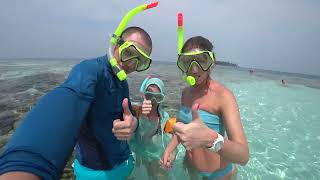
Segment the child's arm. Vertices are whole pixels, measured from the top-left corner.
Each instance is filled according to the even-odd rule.
[[[167,146],[165,150],[161,159],[160,158],[160,163],[164,168],[169,169],[172,167],[173,161],[174,161],[176,157],[176,153],[175,151],[179,143],[176,135],[173,134],[171,140]]]

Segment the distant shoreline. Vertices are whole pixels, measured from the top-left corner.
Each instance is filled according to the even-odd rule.
[[[300,75],[305,77],[308,78],[315,78],[319,79],[320,77],[320,75],[312,74],[306,74],[302,73],[277,71],[275,70],[262,69],[251,67],[244,67],[240,66],[237,64],[229,62],[223,61],[216,61],[216,65],[225,66],[227,67],[240,68],[248,71],[253,70],[255,71],[253,72],[265,72],[277,74],[296,75]],[[91,59],[89,58],[0,58],[0,63],[1,61],[10,60],[22,60],[20,61],[27,60],[33,60],[37,61],[46,60],[50,61],[51,60],[72,60],[77,61],[75,60],[80,60]],[[172,61],[153,61],[153,63],[158,64],[158,63],[171,64],[176,64],[176,62]]]
[[[2,60],[45,60],[43,59],[48,60],[80,60],[89,59],[87,58],[0,58],[0,62]],[[230,62],[220,61],[216,61],[216,65],[228,66],[235,67],[241,67],[238,65]],[[175,62],[167,61],[152,61],[155,63],[166,63],[175,64]]]
[[[216,61],[217,66],[218,65],[229,66],[236,67],[240,67],[238,66],[240,65],[236,64],[230,62],[220,61]]]

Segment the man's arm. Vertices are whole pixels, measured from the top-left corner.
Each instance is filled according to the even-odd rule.
[[[74,67],[66,81],[59,87],[53,90],[43,97],[26,117],[7,144],[4,151],[0,156],[0,174],[4,174],[0,178],[9,177],[19,177],[22,179],[27,176],[33,178],[27,174],[30,173],[44,179],[59,179],[62,171],[69,157],[72,152],[78,137],[80,129],[89,109],[91,103],[94,98],[94,91],[97,78],[96,65],[91,63],[96,61],[86,61]]]
[[[4,175],[0,176],[0,180],[22,180],[20,179],[27,180],[41,180],[41,178],[33,174],[24,172],[10,172],[6,173]]]

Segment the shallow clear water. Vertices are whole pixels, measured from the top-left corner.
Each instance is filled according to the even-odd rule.
[[[320,91],[317,89],[313,89],[298,85],[291,85],[284,87],[277,82],[269,80],[236,84],[230,84],[230,88],[236,93],[240,107],[242,120],[247,136],[250,147],[251,154],[251,158],[249,163],[246,167],[240,168],[240,176],[244,179],[255,177],[266,179],[318,179],[320,174],[320,155],[319,151],[320,147],[320,135],[319,131],[320,123],[319,103],[320,97]]]
[[[217,66],[213,73],[213,78],[219,81],[234,92],[239,104],[242,122],[249,143],[250,151],[250,161],[245,167],[239,167],[238,175],[238,179],[320,179],[320,113],[319,109],[320,105],[320,77],[316,77],[292,74],[288,74],[273,72],[257,71],[252,74],[248,73],[247,69]],[[138,88],[143,79],[148,75],[152,74],[164,80],[167,89],[166,108],[170,115],[174,116],[179,108],[181,89],[186,86],[179,78],[178,70],[174,64],[154,63],[148,72],[138,73],[133,73],[129,78],[129,82],[132,99],[139,99]],[[26,75],[39,74],[50,72],[67,74],[72,65],[80,61],[63,60],[49,61],[44,60],[28,61],[13,61],[15,60],[5,61],[0,61],[0,80],[15,79]],[[174,167],[170,172],[171,179],[184,179],[188,177],[182,167],[183,150],[179,155]],[[134,173],[135,179],[148,179],[145,167],[141,164]],[[287,82],[286,86],[281,85],[281,78]]]

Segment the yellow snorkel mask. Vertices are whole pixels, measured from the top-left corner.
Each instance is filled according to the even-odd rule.
[[[113,55],[113,51],[116,44],[119,44],[119,56],[123,62],[130,61],[135,61],[136,67],[136,71],[143,71],[149,68],[150,65],[152,61],[150,57],[142,50],[141,51],[142,48],[129,41],[123,41],[120,37],[120,36],[126,27],[129,22],[134,16],[140,12],[157,6],[159,2],[152,2],[152,3],[140,5],[128,12],[122,20],[116,30],[112,36],[110,40],[109,51],[108,55],[109,57],[109,61],[111,65],[113,71],[121,82],[126,79],[127,75],[125,71],[120,67],[117,61]]]
[[[182,71],[182,80],[186,82],[188,85],[193,86],[196,84],[196,80],[194,76],[187,75],[187,73],[193,65],[196,65],[204,71],[208,71],[215,63],[215,59],[214,54],[210,51],[196,51],[184,53],[182,53],[182,49],[184,44],[184,40],[183,19],[183,15],[180,11],[178,14],[178,57],[177,64],[178,68]]]

